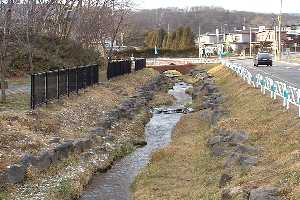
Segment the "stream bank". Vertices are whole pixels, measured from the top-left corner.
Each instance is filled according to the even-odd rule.
[[[154,108],[153,115],[147,124],[145,130],[145,134],[147,145],[136,150],[132,153],[114,164],[111,169],[104,173],[95,176],[90,184],[80,198],[82,200],[110,200],[114,199],[123,200],[128,200],[132,199],[130,188],[136,177],[139,173],[149,162],[152,153],[164,147],[170,143],[172,132],[177,123],[181,118],[186,104],[191,103],[192,98],[184,92],[191,86],[184,83],[176,83],[174,87],[168,93],[175,97],[176,101],[172,106],[166,106],[158,108]]]
[[[145,145],[144,128],[150,117],[148,110],[153,106],[160,104],[168,104],[174,100],[165,93],[173,83],[173,81],[163,76],[158,76],[139,88],[135,94],[128,98],[113,110],[106,112],[104,116],[98,119],[97,126],[90,129],[87,136],[79,139],[66,141],[62,144],[58,145],[57,149],[50,150],[46,157],[44,155],[34,157],[34,164],[31,159],[24,162],[27,168],[26,173],[19,171],[15,175],[21,175],[27,179],[21,184],[16,184],[7,191],[0,192],[1,199],[8,199],[76,199],[93,176],[95,172],[104,172],[112,167],[114,162],[138,147]],[[54,164],[53,158],[59,158]]]
[[[261,95],[259,91],[255,90],[232,73],[220,65],[209,69],[208,74],[202,68],[192,73],[195,79],[193,91],[189,91],[193,96],[193,105],[195,112],[185,115],[178,123],[174,131],[172,143],[167,147],[153,154],[151,162],[138,177],[134,185],[134,200],[196,199],[248,200],[265,200],[269,199],[276,200],[283,199],[296,200],[300,198],[299,173],[299,137],[298,130],[300,126],[299,119],[295,118],[293,111],[281,112],[281,102],[271,100]]]

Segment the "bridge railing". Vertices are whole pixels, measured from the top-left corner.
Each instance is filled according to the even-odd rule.
[[[279,80],[274,80],[268,76],[264,76],[260,74],[256,74],[255,76],[246,68],[239,64],[233,63],[229,61],[223,60],[222,59],[221,63],[228,68],[232,70],[250,85],[256,88],[260,88],[261,92],[264,94],[269,94],[272,99],[277,99],[278,97],[282,99],[282,104],[284,108],[289,109],[290,109],[290,105],[295,105],[298,109],[298,115],[300,118],[300,89],[299,89],[284,82],[278,81]]]
[[[153,65],[157,66],[164,65],[168,65],[171,63],[173,63],[177,65],[192,64],[215,64],[220,63],[220,60],[217,58],[150,58],[148,59],[147,60],[147,65]]]

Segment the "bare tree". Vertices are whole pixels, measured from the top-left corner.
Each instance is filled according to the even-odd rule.
[[[5,61],[7,49],[7,39],[10,33],[11,23],[12,15],[12,11],[14,3],[13,0],[9,0],[7,6],[5,13],[3,30],[2,37],[2,43],[0,53],[0,57],[1,75],[1,101],[4,102],[6,101],[6,88],[5,90],[6,80],[7,64]]]
[[[101,56],[104,60],[105,65],[106,67],[108,61],[112,58],[113,54],[113,46],[118,36],[124,27],[124,23],[133,5],[131,0],[87,0],[84,4],[85,6],[81,9],[79,22],[77,26],[76,37],[83,43],[87,46],[97,45],[100,50]],[[106,45],[109,43],[112,45],[110,46]]]
[[[42,35],[53,36],[57,38],[74,40],[86,47],[91,47],[97,43],[100,50],[100,56],[104,59],[106,64],[113,56],[113,47],[106,46],[108,42],[113,45],[125,27],[125,22],[132,6],[132,0],[17,0],[19,1],[9,0],[5,3],[1,3],[0,14],[0,25],[2,29],[1,37],[0,64],[1,69],[2,101],[6,100],[5,90],[6,74],[13,52],[20,48],[26,49],[28,56],[29,71],[32,72],[34,68],[34,38]],[[11,11],[14,7],[14,12]]]

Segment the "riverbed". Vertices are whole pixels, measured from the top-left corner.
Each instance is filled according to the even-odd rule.
[[[167,146],[171,141],[173,130],[183,114],[183,112],[177,112],[185,110],[185,106],[191,103],[193,98],[184,92],[191,86],[185,83],[181,82],[175,84],[173,89],[168,92],[175,97],[176,101],[172,106],[163,107],[154,109],[152,117],[145,128],[145,138],[147,142],[146,146],[139,148],[129,155],[123,158],[114,164],[112,168],[105,173],[95,175],[90,184],[83,193],[80,199],[83,200],[128,200],[132,199],[132,196],[130,188],[136,177],[140,172],[150,161],[152,153]],[[168,111],[166,112],[160,112],[162,111]]]

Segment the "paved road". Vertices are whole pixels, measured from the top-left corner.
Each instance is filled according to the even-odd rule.
[[[253,61],[249,59],[245,59],[247,60],[232,60],[233,63],[237,63],[242,65],[245,67],[254,75],[258,73],[262,74],[263,76],[267,76],[275,80],[277,80],[288,83],[290,85],[295,87],[300,88],[300,64],[289,63],[285,62],[273,62],[273,66],[271,67],[262,66],[256,67],[253,66]]]
[[[26,84],[28,85],[9,85],[7,91],[6,89],[6,93],[9,95],[16,94],[24,93],[22,94],[29,94],[31,90],[30,85]]]

